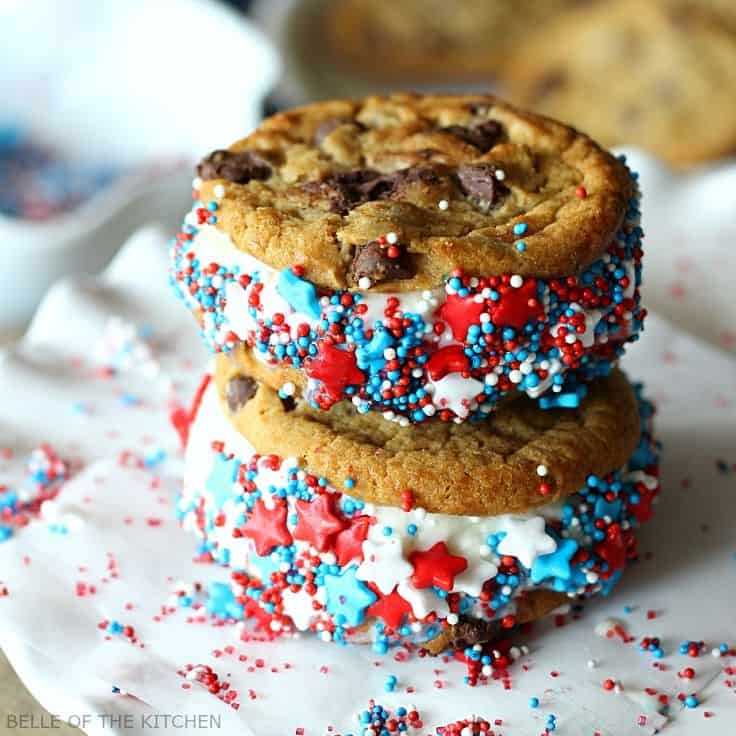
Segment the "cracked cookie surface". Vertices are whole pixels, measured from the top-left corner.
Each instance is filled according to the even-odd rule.
[[[587,137],[564,125],[519,110],[491,96],[426,96],[399,94],[393,96],[318,103],[270,117],[250,136],[206,158],[199,167],[201,200],[212,200],[216,186],[225,190],[218,198],[217,228],[229,234],[236,247],[276,269],[302,265],[305,278],[323,288],[356,287],[397,292],[438,287],[454,268],[475,276],[510,272],[544,279],[572,275],[602,256],[622,222],[634,192],[631,177],[622,164]],[[517,248],[520,225],[524,225],[524,251]]]

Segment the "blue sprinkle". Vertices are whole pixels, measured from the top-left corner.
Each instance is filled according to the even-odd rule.
[[[520,222],[522,223],[516,223],[513,227],[513,231],[515,235],[522,235],[526,233],[528,226],[526,223]]]
[[[298,277],[290,268],[281,271],[276,288],[277,293],[284,298],[295,311],[305,314],[314,319],[319,319],[321,315],[321,310],[314,285]]]

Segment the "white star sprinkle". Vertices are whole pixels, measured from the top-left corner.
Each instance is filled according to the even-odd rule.
[[[359,567],[356,574],[357,580],[373,582],[384,595],[390,594],[396,585],[407,580],[413,571],[413,567],[404,557],[402,545],[400,539],[393,537],[387,537],[379,541],[365,540],[362,545],[364,560]]]
[[[554,552],[557,547],[556,541],[545,532],[545,520],[541,517],[536,517],[526,520],[522,520],[511,517],[505,517],[502,529],[507,533],[498,546],[498,554],[514,556],[529,570],[538,556]]]

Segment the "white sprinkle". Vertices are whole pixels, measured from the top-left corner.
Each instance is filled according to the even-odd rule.
[[[454,613],[451,613],[447,615],[446,619],[448,624],[452,625],[456,625],[459,621],[459,619],[458,615]]]
[[[498,383],[499,378],[496,373],[488,373],[485,378],[485,382],[487,385],[494,386]]]
[[[517,384],[521,382],[523,375],[520,370],[512,370],[509,374],[509,379],[512,383]]]
[[[505,180],[506,176],[506,172],[502,169],[497,169],[495,172],[495,176],[498,181],[502,181]]]
[[[594,669],[596,668],[598,663],[595,659],[589,659],[587,663],[587,667],[590,669]]]
[[[192,189],[197,190],[201,188],[202,183],[202,179],[199,177],[195,177],[192,181]]]
[[[366,276],[364,276],[359,279],[358,284],[359,288],[364,289],[369,289],[372,285],[372,281]]]
[[[216,198],[220,199],[224,197],[226,192],[224,184],[217,184],[213,189],[213,193]]]
[[[397,233],[396,233],[392,231],[392,232],[387,233],[386,237],[386,241],[390,244],[393,245],[397,243],[399,239]]]
[[[520,288],[523,284],[523,279],[520,275],[516,274],[511,276],[510,281],[510,285],[514,288]]]
[[[722,656],[722,651],[718,648],[713,648],[711,652],[711,653],[714,658],[718,658]]]
[[[196,680],[198,675],[205,670],[204,666],[199,666],[195,667],[186,674],[185,679],[190,680]]]
[[[286,382],[281,386],[281,391],[284,395],[288,396],[292,396],[295,392],[296,388],[295,384],[292,382]]]
[[[449,203],[447,200],[443,199],[439,201],[438,206],[440,210],[446,211],[449,207]]]
[[[543,477],[547,476],[548,472],[548,468],[545,465],[541,464],[537,466],[536,471],[538,476]]]
[[[618,628],[625,630],[624,624],[619,620],[610,618],[600,621],[594,628],[595,635],[605,638],[610,637],[615,631]]]
[[[386,348],[383,353],[383,357],[388,361],[393,360],[396,358],[396,353],[395,349],[391,348]]]

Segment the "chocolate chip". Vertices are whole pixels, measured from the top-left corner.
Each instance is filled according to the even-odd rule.
[[[449,133],[456,137],[477,148],[484,153],[491,149],[496,143],[500,141],[504,134],[504,130],[502,126],[498,121],[492,120],[488,120],[473,127],[467,127],[458,125],[454,125],[442,128],[442,131]]]
[[[257,154],[249,151],[239,152],[233,152],[225,150],[216,150],[207,156],[197,167],[197,173],[203,180],[224,179],[236,183],[244,184],[252,180],[260,180],[267,179],[271,174],[271,166],[267,161]]]
[[[477,644],[487,643],[499,637],[502,631],[500,621],[491,621],[461,617],[458,623],[441,629],[439,633],[424,644],[422,648],[429,653],[436,656],[450,649],[457,651],[462,651]]]
[[[490,621],[461,618],[459,622],[454,626],[451,645],[453,649],[462,651],[480,643],[485,643],[494,639],[499,635],[501,628],[499,621]]]
[[[324,120],[316,128],[313,135],[313,141],[315,145],[319,146],[328,135],[337,128],[344,125],[351,125],[361,130],[366,129],[363,125],[353,118],[345,116],[335,116]]]
[[[382,174],[370,169],[359,169],[330,175],[319,181],[313,181],[302,184],[302,191],[327,198],[330,202],[330,210],[345,215],[352,209],[368,201],[399,199],[404,195],[407,186],[417,183],[432,185],[440,181],[440,175],[431,167],[410,167],[388,174]]]
[[[284,412],[288,413],[292,411],[296,408],[296,403],[295,399],[291,396],[287,396],[285,397],[280,397],[280,401],[281,401]]]
[[[457,176],[461,189],[478,208],[485,211],[490,209],[509,193],[509,189],[495,177],[496,166],[486,163],[461,165],[458,169]]]
[[[229,379],[226,386],[225,395],[229,410],[233,415],[240,411],[256,393],[258,386],[256,381],[249,376],[238,375]]]
[[[417,183],[429,186],[439,183],[441,177],[436,170],[430,167],[409,167],[391,173],[379,176],[378,178],[363,185],[362,189],[368,201],[398,199],[404,196],[407,187]]]
[[[306,182],[302,186],[303,191],[329,199],[331,211],[341,214],[346,214],[353,208],[368,200],[362,187],[380,176],[378,172],[368,169],[359,169],[350,171],[332,174],[319,181]]]
[[[350,276],[356,284],[362,278],[369,278],[372,284],[382,281],[391,280],[402,280],[412,278],[414,274],[407,254],[402,251],[397,258],[390,258],[387,253],[387,248],[376,241],[356,246],[355,253],[350,268]]]

